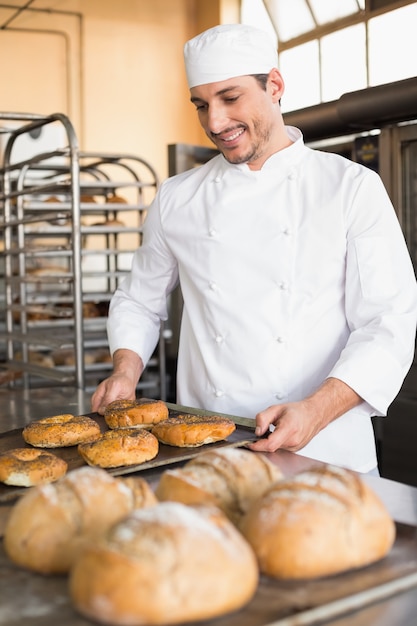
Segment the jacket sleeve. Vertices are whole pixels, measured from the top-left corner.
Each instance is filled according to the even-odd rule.
[[[346,292],[345,306],[350,335],[338,361],[329,375],[342,380],[357,392],[374,410],[376,415],[385,415],[389,405],[394,400],[411,365],[414,353],[417,313],[417,292],[415,276],[409,253],[397,217],[381,180],[374,172],[369,171],[356,192],[347,214],[348,229],[346,272]]]
[[[177,263],[166,244],[160,218],[160,195],[159,191],[148,211],[144,226],[143,243],[134,254],[131,271],[117,289],[111,301],[107,326],[109,345],[111,353],[120,348],[126,348],[132,350],[138,354],[146,366],[158,342],[161,321],[167,319],[167,298],[178,282],[178,274]]]

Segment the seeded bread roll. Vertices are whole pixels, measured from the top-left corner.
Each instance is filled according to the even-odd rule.
[[[114,478],[103,469],[87,467],[83,467],[67,473],[62,479],[50,484],[32,488],[21,497],[12,509],[7,522],[4,535],[4,548],[9,558],[21,567],[44,574],[67,573],[80,550],[86,545],[101,536],[114,524],[119,521],[136,508],[151,506],[156,503],[156,499],[150,487],[143,478],[129,479]]]
[[[22,431],[22,435],[25,442],[35,447],[50,448],[66,447],[77,445],[83,442],[96,440],[100,435],[101,431],[97,422],[87,416],[75,416],[71,414],[61,414],[35,421],[27,425]]]
[[[249,507],[265,490],[282,477],[280,470],[267,459],[264,455],[240,448],[222,448],[201,453],[180,468],[169,469],[163,472],[155,491],[159,501],[172,500],[188,504],[211,503],[219,507],[236,525]]]
[[[256,560],[250,547],[239,532],[217,508],[203,507],[197,510],[180,503],[166,502],[145,510],[135,511],[111,529],[102,541],[90,546],[80,555],[71,571],[69,583],[70,596],[75,607],[82,615],[101,623],[119,626],[146,624],[165,625],[215,618],[241,608],[252,598],[256,590],[259,576]]]
[[[109,428],[113,429],[120,428],[149,428],[154,424],[166,419],[169,414],[167,405],[162,400],[146,399],[131,400],[115,400],[106,407],[104,414],[105,421]]]
[[[157,456],[159,448],[159,443],[156,437],[148,431],[143,429],[127,428],[105,431],[97,440],[78,445],[78,452],[89,465],[104,468],[112,468],[140,464],[152,459]]]
[[[354,472],[331,466],[324,466],[306,471],[273,485],[261,498],[254,503],[242,520],[240,529],[255,551],[262,573],[275,578],[306,579],[330,575],[370,564],[383,558],[392,547],[395,537],[395,525],[385,507],[371,489]]]
[[[64,460],[49,452],[28,448],[17,448],[0,453],[0,481],[8,485],[27,487],[52,482],[62,477],[67,472],[67,464]]]
[[[179,447],[196,447],[226,439],[236,429],[236,425],[231,419],[219,416],[201,416],[185,414],[185,415],[174,416],[157,424],[153,427],[151,432],[157,437],[160,442],[169,445]]]

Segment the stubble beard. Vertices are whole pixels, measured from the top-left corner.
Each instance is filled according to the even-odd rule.
[[[247,152],[243,154],[238,154],[234,155],[232,150],[230,154],[229,154],[218,146],[212,136],[208,135],[210,139],[216,146],[230,164],[236,164],[250,163],[259,159],[262,155],[268,143],[271,136],[271,130],[269,127],[263,126],[261,121],[255,120],[253,127],[254,129],[254,134],[257,139],[256,143],[252,143]]]

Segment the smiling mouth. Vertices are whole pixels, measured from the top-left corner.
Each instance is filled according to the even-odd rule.
[[[241,128],[229,135],[221,134],[215,134],[214,137],[216,140],[221,142],[224,144],[232,143],[238,139],[245,131],[245,128]]]

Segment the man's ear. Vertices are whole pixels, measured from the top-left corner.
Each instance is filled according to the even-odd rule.
[[[273,68],[270,72],[268,76],[268,85],[271,91],[271,94],[273,98],[273,102],[280,102],[282,96],[285,90],[285,86],[284,81],[280,72],[277,68]]]

